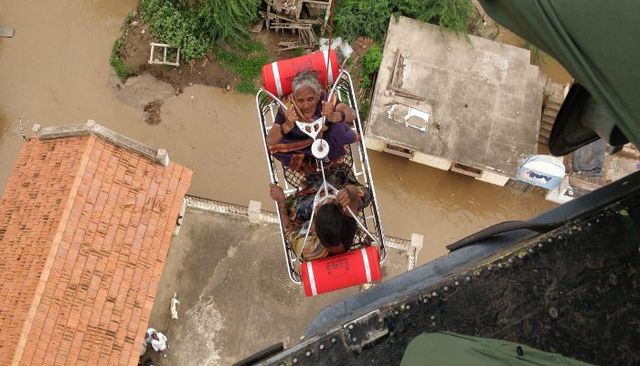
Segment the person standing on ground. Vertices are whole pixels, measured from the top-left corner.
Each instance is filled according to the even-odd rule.
[[[157,351],[162,351],[166,350],[167,346],[167,337],[162,333],[157,331],[153,328],[148,328],[145,334],[145,345],[151,345],[154,351],[159,352]]]

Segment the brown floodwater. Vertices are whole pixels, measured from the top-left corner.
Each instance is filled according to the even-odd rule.
[[[384,228],[386,234],[405,238],[412,233],[424,234],[424,246],[419,254],[418,263],[424,263],[447,253],[445,246],[483,228],[502,221],[526,219],[556,206],[541,196],[531,193],[515,193],[497,186],[478,181],[473,178],[424,166],[396,156],[370,151],[369,155]]]
[[[192,169],[195,175],[189,194],[244,205],[251,199],[262,201],[265,209],[274,209],[267,193],[268,177],[256,114],[254,97],[225,92],[220,89],[197,85],[187,88],[177,97],[162,83],[152,83],[144,78],[130,79],[120,91],[108,61],[113,42],[119,35],[120,24],[127,13],[135,8],[136,0],[61,0],[54,2],[1,0],[0,25],[15,27],[15,36],[11,39],[0,39],[0,187],[2,190],[22,142],[14,122],[24,114],[28,130],[34,122],[47,126],[84,122],[90,119],[152,146],[167,148],[172,159]],[[537,195],[512,193],[504,189],[463,176],[430,168],[387,154],[369,152],[384,227],[387,234],[408,239],[412,232],[423,234],[426,242],[417,262],[422,263],[446,253],[445,245],[487,226],[504,220],[525,219],[555,206]],[[154,98],[162,98],[161,121],[158,125],[146,125],[143,105]]]
[[[47,126],[80,123],[93,119],[106,126],[150,145],[167,149],[171,159],[192,169],[195,173],[190,194],[246,205],[250,199],[268,201],[266,172],[253,97],[224,92],[220,89],[196,85],[185,89],[183,94],[176,96],[168,84],[143,82],[142,86],[131,78],[123,91],[119,90],[109,60],[112,45],[120,32],[119,28],[126,14],[135,9],[136,0],[105,1],[67,0],[48,2],[30,0],[15,2],[3,1],[0,24],[15,27],[15,38],[0,40],[0,132],[0,188],[4,185],[22,142],[17,133],[16,119],[25,114],[27,133],[34,122]],[[142,105],[157,97],[162,98],[161,123],[153,126],[146,124]]]
[[[538,50],[538,55],[537,60],[532,51],[532,63],[536,64],[544,74],[548,76],[554,83],[564,84],[572,82],[573,78],[565,68],[555,59],[542,51]],[[527,48],[528,43],[517,35],[506,29],[500,26],[500,31],[496,40],[505,43],[518,47]]]
[[[108,61],[111,47],[119,32],[119,27],[126,13],[134,8],[135,0],[119,1],[64,0],[52,2],[1,0],[0,25],[15,27],[15,36],[10,39],[0,39],[0,127],[4,133],[0,138],[0,184],[4,186],[9,168],[13,163],[21,142],[16,136],[13,122],[23,115],[29,122],[27,128],[35,121],[44,125],[77,123],[91,119],[106,121],[122,121],[125,125],[142,114],[118,103],[113,92],[107,85],[110,73]]]

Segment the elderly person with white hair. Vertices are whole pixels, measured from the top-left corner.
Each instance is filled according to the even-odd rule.
[[[349,126],[356,118],[356,113],[354,109],[343,103],[336,103],[335,95],[331,101],[324,101],[324,91],[314,71],[302,71],[295,76],[292,85],[293,92],[285,98],[286,111],[280,110],[267,137],[267,143],[271,154],[273,155],[290,169],[304,173],[309,172],[312,166],[310,162],[312,161],[311,147],[313,140],[298,128],[295,122],[312,122],[322,116],[326,117],[327,122],[323,128],[320,136],[329,143],[329,152],[327,159],[332,162],[338,161],[347,152],[343,146],[356,142],[359,137]]]

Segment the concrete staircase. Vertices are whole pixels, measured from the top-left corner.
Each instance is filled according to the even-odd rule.
[[[552,128],[560,108],[561,104],[553,101],[547,101],[543,108],[543,111],[541,119],[538,142],[544,144],[548,144],[549,139]]]
[[[538,142],[542,144],[548,144],[551,131],[556,118],[568,90],[568,84],[565,85],[554,83],[548,80],[545,86],[543,101],[543,105],[539,133]]]

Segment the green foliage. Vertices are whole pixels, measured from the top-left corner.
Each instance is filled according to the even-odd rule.
[[[373,80],[378,70],[383,56],[381,47],[377,44],[374,43],[368,48],[366,53],[362,56],[361,63],[360,75],[361,79],[360,82],[360,86],[362,89],[366,89],[372,86]]]
[[[470,0],[343,0],[336,7],[334,17],[334,29],[337,34],[351,40],[361,36],[372,38],[378,42],[382,41],[391,15],[403,15],[427,22],[445,27],[459,33],[467,34],[467,23],[474,9]]]
[[[257,10],[263,0],[202,0],[196,11],[201,22],[201,30],[212,35],[215,40],[229,42],[239,44],[245,42],[249,38],[248,29],[249,25],[257,20],[258,13]]]
[[[389,18],[393,8],[390,0],[343,0],[336,5],[334,16],[334,32],[342,37],[353,40],[359,36],[366,36],[377,41],[381,41],[387,29]]]
[[[363,90],[369,89],[373,87],[373,83],[381,63],[383,54],[380,45],[374,42],[367,50],[360,60],[360,68],[359,81],[360,89]],[[360,115],[363,120],[366,120],[370,107],[370,96],[364,96],[358,103],[360,107]],[[370,95],[370,93],[365,94]]]
[[[260,74],[261,69],[264,64],[268,63],[269,57],[266,50],[262,44],[258,43],[251,43],[233,50],[228,50],[222,47],[216,47],[214,52],[221,65],[228,68],[243,78],[252,78]]]
[[[142,19],[149,24],[152,34],[161,42],[181,48],[181,56],[184,60],[189,61],[202,58],[212,47],[215,42],[229,42],[233,44],[240,44],[248,38],[248,26],[257,19],[257,9],[261,0],[209,0],[193,1],[183,0],[179,2],[168,0],[140,0],[140,6]]]
[[[305,49],[302,47],[300,47],[293,50],[293,56],[296,57],[302,56],[306,54],[307,53]]]
[[[140,0],[140,6],[142,19],[150,25],[150,29],[152,33],[160,42],[168,44],[172,46],[181,48],[181,56],[184,60],[189,61],[202,58],[206,53],[213,39],[204,33],[200,32],[198,25],[198,19],[195,13],[187,9],[179,9],[174,3],[169,0]]]
[[[251,80],[243,79],[236,85],[236,89],[239,93],[248,94],[255,94],[258,90],[254,83]]]
[[[222,47],[215,47],[214,52],[218,61],[222,66],[229,69],[239,76],[241,80],[236,87],[239,92],[250,93],[255,93],[257,90],[253,81],[260,75],[262,66],[269,62],[269,56],[264,46],[260,43],[251,43],[243,44],[232,50],[228,50]]]
[[[469,0],[397,0],[397,10],[400,14],[426,22],[439,25],[458,33],[466,34],[468,21],[474,10],[473,6]]]
[[[129,67],[124,62],[121,57],[120,53],[124,45],[122,38],[118,38],[114,43],[111,54],[110,59],[110,63],[120,80],[124,82],[130,73]]]
[[[370,109],[370,103],[371,99],[370,98],[366,98],[362,100],[361,99],[358,103],[359,107],[359,114],[362,121],[363,121],[367,120]]]

